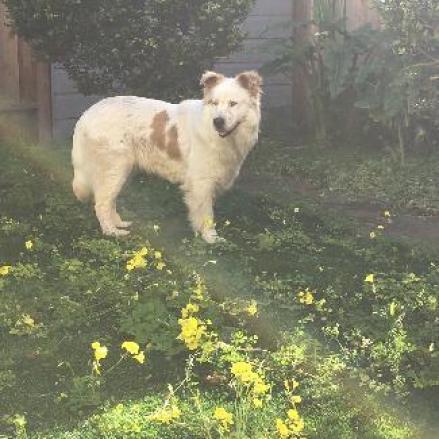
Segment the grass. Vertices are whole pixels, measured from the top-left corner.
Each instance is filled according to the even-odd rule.
[[[205,280],[211,299],[202,305],[203,319],[210,319],[219,337],[234,349],[233,358],[245,358],[264,368],[266,377],[272,385],[273,399],[247,421],[246,436],[275,437],[274,418],[283,417],[289,401],[283,395],[283,379],[294,377],[299,379],[307,437],[368,438],[427,438],[436,428],[430,415],[437,406],[437,285],[439,280],[437,254],[391,240],[378,233],[374,240],[346,215],[329,211],[299,195],[288,204],[278,204],[270,194],[252,195],[236,188],[219,202],[217,220],[220,231],[227,243],[210,247],[190,235],[180,194],[172,186],[157,179],[137,177],[121,197],[123,216],[136,221],[132,237],[121,241],[101,237],[90,206],[81,206],[71,195],[69,186],[70,174],[65,151],[2,145],[0,171],[0,265],[12,265],[12,274],[1,277],[0,336],[5,347],[0,366],[0,384],[3,397],[0,406],[5,434],[20,430],[24,418],[30,436],[62,438],[91,437],[208,437],[199,427],[212,428],[213,438],[221,433],[209,424],[213,407],[223,403],[233,411],[233,387],[228,386],[231,355],[217,352],[214,359],[194,366],[192,381],[200,383],[183,389],[176,397],[183,413],[180,421],[168,426],[150,422],[148,416],[168,397],[167,382],[177,387],[187,372],[188,351],[178,339],[180,311],[194,292],[194,271]],[[148,269],[127,273],[126,262],[143,245],[162,251],[167,269],[158,269],[154,256],[148,256]],[[119,362],[121,341],[134,338],[148,353],[145,367],[126,358],[111,372],[111,365]],[[109,347],[109,357],[103,361],[102,377],[91,373],[91,343],[95,339]],[[258,304],[258,317],[252,317],[244,311],[253,300]],[[200,390],[200,409],[193,404],[194,389]],[[208,376],[216,376],[219,382],[212,387]],[[24,245],[29,239],[34,245],[30,251]],[[369,274],[374,274],[374,282],[364,282]],[[256,346],[249,341],[256,334],[258,338]]]

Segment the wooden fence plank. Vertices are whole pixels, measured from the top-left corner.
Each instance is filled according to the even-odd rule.
[[[52,119],[51,96],[50,73],[50,65],[42,62],[38,62],[36,67],[37,91],[37,103],[38,109],[37,113],[38,123],[38,135],[40,144],[50,141],[52,138]]]
[[[37,68],[35,60],[34,60],[30,46],[19,38],[18,43],[18,52],[19,74],[20,103],[36,102],[37,96]]]
[[[15,35],[11,33],[6,23],[7,19],[6,8],[4,4],[0,1],[0,76],[0,95],[4,101],[5,100],[15,103],[19,102],[20,98],[19,79],[18,45],[18,39]]]

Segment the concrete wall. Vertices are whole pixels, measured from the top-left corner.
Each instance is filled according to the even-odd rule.
[[[254,8],[244,25],[244,29],[248,34],[241,50],[230,57],[218,59],[216,70],[227,75],[232,75],[248,69],[258,69],[265,62],[270,59],[270,44],[287,35],[288,30],[280,24],[292,18],[293,0],[257,0]],[[61,67],[53,64],[51,73],[52,85],[53,132],[55,139],[70,138],[76,120],[84,110],[100,98],[96,96],[84,96],[77,92],[74,84],[70,81],[65,72]],[[292,101],[292,92],[291,79],[279,75],[265,78],[264,97],[264,109],[289,105]]]

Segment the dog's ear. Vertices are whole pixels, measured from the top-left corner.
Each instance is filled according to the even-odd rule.
[[[207,71],[202,75],[201,79],[200,84],[206,90],[210,90],[218,84],[223,80],[225,79],[224,75],[211,71]]]
[[[252,97],[257,97],[261,95],[262,91],[263,80],[259,73],[253,70],[254,71],[247,71],[237,75],[236,79],[240,85],[248,91]]]

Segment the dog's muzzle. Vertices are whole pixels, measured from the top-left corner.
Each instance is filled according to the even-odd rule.
[[[240,124],[240,122],[238,122],[234,125],[232,129],[228,130],[225,129],[225,120],[222,118],[215,118],[213,122],[216,130],[218,133],[220,137],[224,138],[230,135],[231,134],[237,129]]]

